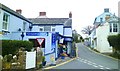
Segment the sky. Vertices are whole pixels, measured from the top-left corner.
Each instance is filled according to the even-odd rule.
[[[27,18],[35,18],[39,16],[39,12],[43,12],[42,11],[46,12],[47,17],[50,18],[68,18],[69,16],[69,12],[72,12],[72,29],[75,30],[73,29],[78,30],[76,31],[82,35],[81,30],[85,27],[89,25],[92,25],[94,21],[95,17],[96,17],[103,13],[104,12],[104,8],[110,8],[110,12],[114,14],[114,12],[117,16],[118,12],[118,4],[119,0],[0,0],[0,3],[4,4],[6,6],[15,11],[17,9],[22,9],[22,15]]]

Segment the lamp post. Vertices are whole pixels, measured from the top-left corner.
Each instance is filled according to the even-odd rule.
[[[22,39],[23,41],[24,36],[24,32],[23,31],[21,35]]]

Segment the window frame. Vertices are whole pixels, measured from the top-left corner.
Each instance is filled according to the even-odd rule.
[[[118,32],[118,24],[117,23],[113,23],[113,32]]]
[[[119,29],[118,24],[119,23],[110,23],[110,27],[109,30],[111,33],[115,33],[119,32],[118,27]]]
[[[55,31],[56,30],[55,26],[51,26],[51,32],[56,32]],[[54,31],[52,30],[54,29]]]
[[[23,21],[23,31],[26,31],[26,26],[27,22]]]
[[[3,16],[2,29],[2,30],[7,31],[8,31],[9,21],[9,15],[6,13],[4,13]]]
[[[44,30],[44,26],[40,26],[39,29],[40,32],[43,32]],[[41,28],[42,30],[43,31],[40,30]]]
[[[47,26],[48,27],[46,31],[46,27],[45,25],[44,27],[44,32],[51,32],[51,26]],[[49,27],[50,27],[50,28],[49,29]]]

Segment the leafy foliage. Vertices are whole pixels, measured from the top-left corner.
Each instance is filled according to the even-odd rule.
[[[3,55],[14,54],[12,55],[17,54],[15,53],[19,50],[18,49],[22,47],[25,48],[26,51],[30,51],[32,49],[33,45],[30,41],[26,41],[16,40],[2,40],[2,55],[5,56]]]
[[[116,35],[114,35],[108,36],[108,41],[110,45],[111,46],[116,50],[120,52],[120,34]]]

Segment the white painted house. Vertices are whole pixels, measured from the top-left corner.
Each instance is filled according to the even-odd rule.
[[[22,32],[25,33],[23,32],[30,31],[30,27],[32,23],[33,22],[31,22],[23,16],[21,15],[22,11],[21,9],[16,10],[16,12],[7,7],[0,3],[0,40],[8,40],[6,39],[15,40],[20,40],[25,39],[21,37]]]
[[[0,40],[22,40],[33,41],[35,45],[35,47],[42,47],[43,49],[44,54],[45,58],[45,61],[46,59],[47,63],[50,63],[55,62],[55,61],[58,57],[58,52],[57,50],[58,44],[62,38],[63,40],[62,44],[63,43],[66,44],[67,50],[68,48],[67,53],[70,54],[72,45],[72,15],[73,14],[69,13],[69,18],[47,18],[46,13],[47,12],[40,12],[40,16],[36,18],[31,18],[27,19],[23,16],[21,15],[22,11],[21,9],[16,10],[16,12],[7,7],[2,4],[0,4]]]
[[[35,47],[37,44],[36,39],[42,39],[42,37],[45,41],[43,45],[42,43],[43,50],[45,58],[45,59],[47,62],[47,64],[51,64],[52,62],[51,58],[52,59],[55,61],[58,57],[58,44],[59,44],[61,39],[63,39],[63,40],[62,44],[63,42],[66,46],[68,50],[67,51],[68,54],[70,54],[72,45],[72,15],[70,12],[69,17],[70,18],[49,18],[46,16],[46,12],[40,12],[38,17],[36,18],[29,18],[29,20],[33,23],[32,26],[32,31],[30,32],[26,32],[25,40],[26,39],[27,39],[34,42],[35,43],[36,43]],[[38,46],[39,48],[39,45]]]
[[[107,39],[109,35],[115,35],[119,33],[120,31],[120,24],[118,19],[119,18],[114,15],[110,13],[109,14],[109,9],[105,9],[103,14],[102,14],[95,19],[94,24],[94,28],[90,36],[91,38],[91,47],[97,50],[102,53],[111,53],[112,52],[112,48],[109,44],[108,40]]]

